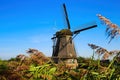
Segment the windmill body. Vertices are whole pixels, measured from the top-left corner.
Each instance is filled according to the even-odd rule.
[[[59,30],[56,34],[56,37],[54,38],[55,40],[54,39],[55,43],[53,47],[53,52],[52,57],[55,63],[60,63],[62,61],[66,63],[66,64],[70,64],[74,65],[75,68],[78,64],[77,63],[76,57],[77,59],[77,57],[74,45],[72,38],[72,32],[68,29],[64,29],[60,31]]]
[[[72,57],[73,58],[74,57],[75,59],[76,55],[76,54],[74,46],[72,39],[72,33],[69,29],[66,29],[62,30],[56,33],[56,42],[54,50],[53,56],[61,58],[68,58]]]
[[[73,36],[78,34],[82,31],[93,28],[97,26],[96,24],[91,24],[93,25],[86,26],[86,28],[80,29],[75,31],[71,31],[70,28],[71,28],[70,25],[66,9],[65,4],[63,4],[63,6],[65,14],[66,20],[68,27],[68,29],[63,29],[57,32],[56,33],[53,37],[52,39],[53,41],[53,49],[52,58],[55,63],[65,62],[67,66],[68,65],[72,66],[72,68],[76,68],[78,64],[77,61],[77,56],[74,45],[73,40],[74,37]]]

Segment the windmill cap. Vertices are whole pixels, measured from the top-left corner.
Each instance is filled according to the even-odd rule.
[[[68,29],[63,29],[57,32],[56,33],[56,37],[59,37],[68,35],[72,36],[72,32]]]

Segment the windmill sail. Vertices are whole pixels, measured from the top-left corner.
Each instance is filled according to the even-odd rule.
[[[67,23],[68,29],[70,29],[70,25],[67,12],[65,4],[63,4],[63,6],[64,10]]]
[[[94,22],[90,22],[90,23],[82,25],[81,27],[82,28],[74,31],[73,30],[73,34],[76,34],[82,31],[83,31],[93,28],[97,27],[97,24]]]

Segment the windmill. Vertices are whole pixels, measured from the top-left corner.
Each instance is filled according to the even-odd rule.
[[[67,64],[77,64],[77,58],[76,60],[77,56],[74,45],[73,40],[77,34],[78,34],[83,31],[93,28],[97,27],[96,23],[93,23],[82,26],[83,27],[85,28],[83,28],[78,30],[72,31],[71,32],[71,27],[69,21],[66,8],[65,4],[63,4],[64,11],[67,24],[67,29],[63,29],[59,31],[56,32],[56,34],[54,34],[52,38],[53,42],[53,49],[52,58],[55,63],[59,63],[61,61],[65,62]]]

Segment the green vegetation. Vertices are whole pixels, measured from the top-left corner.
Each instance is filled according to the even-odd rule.
[[[58,64],[53,63],[50,58],[47,57],[42,53],[37,50],[33,49],[29,49],[28,54],[29,52],[29,56],[19,55],[15,58],[11,58],[10,60],[0,60],[0,80],[120,80],[120,64],[119,59],[120,61],[119,55],[120,53],[118,52],[113,59],[114,60],[106,60],[94,59],[93,56],[91,58],[87,58],[79,57],[77,58],[79,66],[75,69],[70,69],[67,67],[66,67],[64,63]]]

